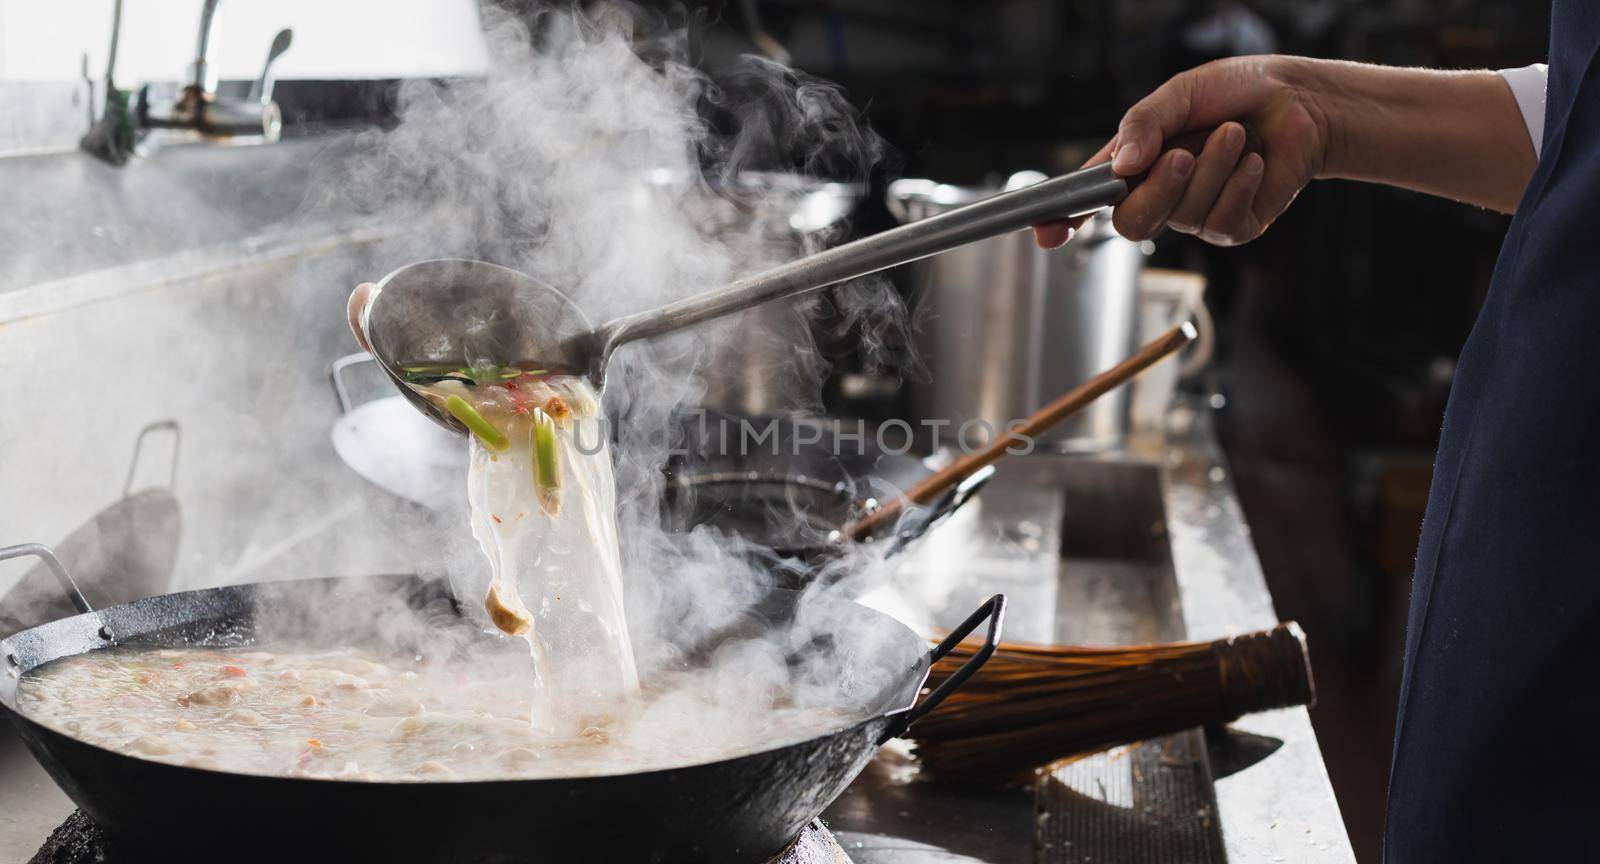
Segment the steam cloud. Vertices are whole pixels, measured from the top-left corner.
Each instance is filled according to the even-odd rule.
[[[628,7],[607,4],[581,11],[549,11],[527,19],[488,7],[484,13],[492,66],[485,80],[405,83],[400,94],[401,122],[392,130],[362,134],[360,168],[327,180],[329,193],[401,225],[414,258],[472,257],[514,267],[561,288],[596,322],[706,290],[832,241],[824,232],[796,233],[789,223],[799,185],[769,176],[751,187],[752,172],[779,171],[832,180],[863,181],[886,150],[836,86],[760,58],[746,57],[713,80],[690,63],[690,29]],[[740,539],[703,529],[673,534],[662,529],[663,467],[670,452],[684,446],[675,413],[700,403],[721,344],[752,338],[734,322],[720,322],[668,338],[627,346],[612,362],[603,404],[614,428],[619,519],[630,624],[642,681],[680,677],[685,649],[751,616],[772,585],[769,560]],[[872,656],[871,634],[839,631],[821,586],[791,624],[724,647],[702,679],[724,697],[721,707],[695,702],[695,711],[743,709],[745,722],[759,725],[760,694],[788,696],[817,704],[856,704],[904,675],[903,657],[881,668],[881,680],[839,679],[837,651],[825,664],[790,668],[783,659],[821,634],[834,636],[841,652]],[[768,383],[795,409],[817,408],[827,363],[810,338],[810,319],[829,314],[835,338],[854,333],[869,364],[882,361],[902,344],[906,315],[897,296],[882,279],[859,282],[793,305],[791,326],[755,338],[796,339],[787,362]],[[448,567],[459,593],[480,597],[487,575],[474,554]],[[871,579],[871,556],[856,555],[831,565],[854,580]]]

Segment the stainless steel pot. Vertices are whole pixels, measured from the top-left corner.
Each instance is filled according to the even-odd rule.
[[[1026,230],[975,243],[911,264],[918,347],[928,365],[930,380],[911,389],[911,411],[919,421],[948,421],[939,436],[948,443],[960,434],[962,446],[975,446],[1082,381],[1111,366],[1134,350],[1137,336],[1138,281],[1145,255],[1140,245],[1119,237],[1111,227],[1108,211],[1087,223],[1063,250],[1041,251]],[[1120,387],[1062,423],[1037,443],[1039,447],[1062,451],[1093,451],[1115,446],[1127,435],[1129,421],[1129,392]],[[1039,182],[1046,175],[1027,171],[1012,176],[1003,189],[948,186],[928,180],[901,179],[888,187],[888,208],[902,222],[916,221],[1000,192]]]

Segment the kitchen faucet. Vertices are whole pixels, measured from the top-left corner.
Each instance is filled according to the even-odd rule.
[[[151,100],[149,84],[140,87],[136,93],[117,89],[113,79],[117,53],[122,1],[116,0],[113,5],[113,24],[104,85],[105,95],[102,115],[79,143],[84,150],[114,165],[124,165],[150,129],[184,130],[203,139],[233,143],[269,143],[277,141],[281,133],[281,112],[271,97],[275,82],[272,70],[274,62],[292,44],[292,30],[282,29],[272,41],[261,75],[244,99],[220,96],[217,92],[217,80],[209,62],[209,42],[218,0],[205,0],[201,14],[195,58],[185,77],[186,83],[175,99]]]

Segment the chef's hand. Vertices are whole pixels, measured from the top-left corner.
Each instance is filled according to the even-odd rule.
[[[1086,165],[1112,161],[1114,172],[1125,177],[1149,174],[1112,213],[1117,232],[1132,240],[1147,239],[1165,226],[1217,245],[1237,245],[1257,238],[1321,170],[1326,155],[1329,132],[1313,91],[1299,85],[1299,58],[1262,56],[1215,61],[1174,77],[1127,111],[1115,136]],[[1216,126],[1197,157],[1182,149],[1162,153],[1164,142],[1184,132]],[[1036,225],[1036,240],[1047,249],[1062,245],[1084,220]],[[1259,141],[1259,153],[1245,153],[1246,132],[1241,123],[1248,124]]]
[[[366,303],[371,291],[377,287],[372,283],[362,283],[353,290],[347,302],[347,319],[351,330],[357,341],[363,349],[371,353],[371,348],[360,324],[360,314]]]
[[[1147,239],[1164,225],[1219,245],[1235,245],[1259,237],[1313,178],[1332,177],[1383,183],[1510,213],[1515,211],[1538,159],[1519,107],[1504,80],[1493,71],[1441,71],[1281,56],[1258,56],[1217,61],[1176,76],[1126,112],[1116,135],[1088,164],[1110,160],[1116,173],[1130,177],[1149,171],[1148,177],[1113,212],[1117,231],[1132,239]],[[1165,141],[1187,131],[1215,128],[1197,158],[1184,151],[1161,152]],[[1039,244],[1050,248],[1064,243],[1081,220],[1037,226]],[[1260,154],[1244,154],[1240,122],[1249,125],[1260,142]]]

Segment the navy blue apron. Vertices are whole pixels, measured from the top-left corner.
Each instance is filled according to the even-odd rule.
[[[1484,308],[1463,351],[1446,414],[1416,565],[1390,786],[1385,851],[1388,862],[1475,861],[1559,862],[1600,860],[1600,84],[1595,55],[1600,41],[1600,2],[1556,0],[1553,7],[1546,123],[1541,159],[1504,241]]]

